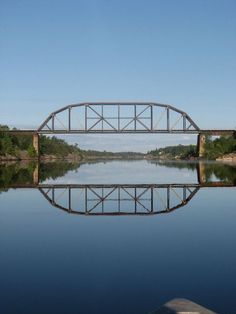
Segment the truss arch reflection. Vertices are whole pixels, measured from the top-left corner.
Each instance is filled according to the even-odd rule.
[[[47,185],[38,187],[40,191],[47,201],[53,206],[72,214],[98,216],[106,215],[108,216],[131,215],[140,215],[142,216],[168,213],[186,205],[194,196],[201,187],[197,184],[104,184],[78,185]]]

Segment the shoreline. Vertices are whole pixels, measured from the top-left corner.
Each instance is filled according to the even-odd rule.
[[[84,157],[78,156],[69,156],[65,157],[49,156],[43,156],[39,158],[35,157],[30,158],[30,157],[25,158],[11,157],[5,157],[1,156],[0,159],[0,164],[3,163],[29,162],[39,162],[37,161],[44,162],[54,162],[58,161],[73,162],[82,162],[100,160],[143,160],[147,158],[143,157],[137,157],[131,156],[133,157],[113,156],[82,156]]]
[[[19,158],[15,157],[11,158],[4,158],[0,157],[0,165],[5,164],[13,164],[18,163],[27,164],[31,162],[49,163],[58,162],[64,162],[83,163],[97,161],[116,161],[114,160],[121,161],[144,160],[152,162],[153,161],[166,163],[170,162],[183,163],[197,163],[201,162],[208,163],[217,163],[221,164],[222,163],[236,165],[236,157],[231,158],[225,157],[227,158],[218,158],[214,160],[200,158],[188,159],[174,159],[146,158],[146,156],[142,157],[133,157],[127,158],[129,157],[115,156],[93,156],[80,158],[76,157],[65,157],[47,156],[39,158]]]

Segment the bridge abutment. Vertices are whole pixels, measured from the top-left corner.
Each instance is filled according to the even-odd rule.
[[[40,137],[38,133],[34,133],[33,136],[33,146],[38,157],[39,157],[40,151]]]
[[[206,182],[206,170],[204,162],[200,161],[199,161],[197,169],[198,182],[200,185],[204,185]]]
[[[33,183],[34,185],[38,185],[39,183],[39,176],[40,178],[39,169],[39,163],[37,163],[33,172]]]
[[[204,157],[205,150],[206,136],[205,134],[201,133],[199,133],[198,136],[197,143],[197,147],[198,157]]]

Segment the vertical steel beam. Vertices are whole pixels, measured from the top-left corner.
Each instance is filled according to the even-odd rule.
[[[71,211],[71,187],[69,187],[69,189],[68,193],[69,191],[68,195],[69,199],[68,198],[69,207],[69,211]]]
[[[118,131],[120,131],[120,104],[118,104]]]
[[[170,208],[170,187],[167,187],[167,212]]]
[[[54,130],[55,126],[54,128],[55,124],[55,115],[53,113],[52,118],[52,128],[53,132]]]
[[[186,130],[186,116],[184,113],[183,118],[183,130]]]
[[[87,186],[85,189],[85,213],[87,213],[88,209],[87,196]]]
[[[85,131],[87,131],[87,105],[85,105]]]
[[[154,209],[153,206],[153,187],[151,187],[151,211],[152,213]]]
[[[137,128],[137,117],[136,104],[134,104],[134,128],[135,132]]]
[[[120,214],[120,204],[121,206],[120,202],[121,204],[121,200],[120,197],[121,199],[120,192],[120,187],[118,187],[118,211]]]
[[[186,200],[186,187],[184,185],[183,190],[183,199],[185,203]]]
[[[69,107],[68,112],[68,129],[70,132],[71,128],[71,107]]]
[[[153,107],[154,106],[150,105],[150,110],[151,124],[151,131],[153,131]]]
[[[170,129],[170,111],[168,106],[167,108],[167,131],[171,130]]]
[[[102,123],[102,131],[104,131],[104,121],[103,108],[103,104],[101,105],[101,109]]]
[[[55,204],[55,190],[56,189],[52,188],[52,203]]]

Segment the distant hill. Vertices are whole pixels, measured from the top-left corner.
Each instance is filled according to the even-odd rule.
[[[114,159],[118,158],[121,159],[137,159],[144,158],[145,154],[137,152],[110,152],[106,151],[88,150],[83,150],[82,152],[85,159],[101,158]]]

